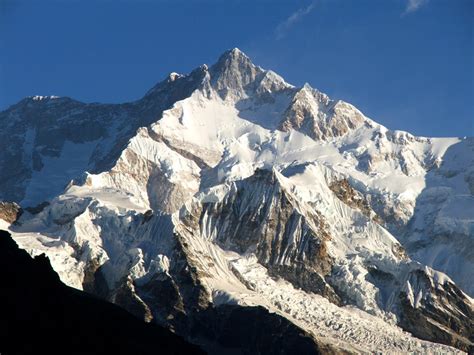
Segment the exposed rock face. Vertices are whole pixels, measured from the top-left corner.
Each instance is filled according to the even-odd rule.
[[[400,326],[420,338],[429,340],[436,339],[441,343],[456,347],[468,352],[473,351],[473,341],[474,337],[473,326],[474,307],[471,300],[450,280],[443,275],[427,268],[422,268],[418,265],[412,264],[407,267],[403,279],[398,279],[394,274],[375,268],[370,269],[368,276],[372,282],[380,287],[378,302],[384,307],[393,311],[399,315],[397,320]],[[392,293],[386,293],[387,289],[392,289]]]
[[[416,270],[410,274],[407,283],[410,290],[399,294],[399,300],[402,311],[400,321],[402,327],[422,339],[437,339],[439,342],[453,346],[469,353],[474,353],[474,309],[470,302],[458,287],[452,283],[447,281],[440,286],[436,287],[428,274],[422,270]],[[429,294],[422,294],[428,290]]]
[[[280,123],[280,129],[286,131],[294,129],[302,132],[317,140],[326,140],[335,137],[340,137],[364,124],[371,124],[356,108],[349,104],[341,101],[334,102],[328,98],[328,96],[313,89],[307,83],[303,88],[296,92],[290,105],[284,114],[283,119]]]
[[[113,294],[109,296],[110,301],[116,304],[125,309],[140,319],[142,319],[146,322],[151,322],[153,319],[153,315],[150,309],[146,303],[139,297],[137,293],[136,288],[131,277],[126,277],[125,280],[120,283],[120,287],[114,290]]]
[[[199,211],[193,211],[184,218],[184,222],[191,227],[197,226],[205,238],[210,238],[226,249],[234,250],[242,254],[255,253],[262,264],[268,267],[272,274],[289,280],[297,286],[309,291],[321,294],[338,303],[339,299],[331,287],[325,281],[324,277],[331,272],[332,260],[328,254],[325,243],[330,239],[323,218],[315,211],[297,201],[294,196],[281,185],[275,172],[258,169],[252,177],[234,183],[231,191],[221,203],[204,203]],[[199,220],[187,220],[194,217],[200,215]]]
[[[245,307],[234,305],[220,305],[216,307],[210,303],[211,296],[203,282],[207,271],[202,268],[202,262],[188,244],[181,235],[175,235],[174,243],[170,257],[171,263],[150,278],[136,280],[132,285],[129,280],[114,292],[113,301],[139,317],[145,317],[133,300],[139,299],[141,305],[151,312],[150,318],[144,318],[167,326],[194,343],[199,344],[211,354],[241,353],[264,354],[268,353],[287,354],[297,350],[303,354],[338,353],[351,353],[332,344],[326,344],[298,327],[282,316],[269,312],[262,307]]]
[[[245,93],[248,85],[254,82],[258,75],[263,73],[264,70],[254,65],[248,57],[238,49],[236,48],[224,53],[219,59],[210,69],[212,79],[211,83],[219,95],[225,100],[230,94],[233,99],[240,98],[234,94],[237,94]]]
[[[69,99],[30,98],[0,114],[0,121],[6,127],[0,134],[7,147],[23,147],[0,155],[0,196],[10,196],[29,212],[22,216],[21,223],[10,226],[16,240],[33,255],[46,252],[62,280],[122,306],[140,318],[163,325],[217,352],[234,351],[240,339],[253,337],[254,343],[241,344],[241,350],[259,354],[261,343],[272,352],[291,351],[281,343],[270,344],[267,334],[289,337],[292,348],[300,352],[337,351],[404,353],[456,352],[452,347],[422,341],[401,330],[397,325],[425,339],[469,349],[472,336],[469,319],[473,303],[447,277],[428,266],[440,266],[469,292],[472,278],[472,198],[470,186],[474,156],[472,140],[422,138],[382,127],[345,102],[333,100],[306,85],[302,88],[293,87],[276,74],[256,66],[238,49],[225,52],[213,67],[201,66],[188,75],[172,74],[136,102],[120,105],[82,104]],[[238,325],[243,315],[260,316],[252,333]],[[257,305],[266,308],[270,313],[261,312]]]
[[[366,216],[374,221],[378,223],[383,223],[383,220],[372,210],[368,201],[363,195],[352,187],[347,179],[341,179],[343,180],[334,181],[329,185],[330,189],[335,193],[338,198],[349,206],[358,210],[362,212]]]
[[[20,217],[22,213],[22,209],[21,208],[17,203],[13,202],[0,202],[0,219],[1,219],[9,223],[14,223]]]

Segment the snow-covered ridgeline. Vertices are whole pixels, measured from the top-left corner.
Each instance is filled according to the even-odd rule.
[[[205,284],[214,302],[238,302],[248,300],[278,311],[304,328],[342,342],[346,346],[372,352],[377,347],[389,351],[427,351],[430,347],[445,352],[447,348],[418,341],[395,328],[396,322],[411,330],[411,319],[403,320],[404,313],[422,311],[434,296],[447,301],[449,309],[441,307],[441,311],[458,315],[458,307],[472,307],[471,299],[454,289],[449,278],[410,259],[408,254],[429,265],[439,265],[468,291],[472,269],[458,266],[472,264],[472,256],[465,252],[472,243],[472,216],[453,209],[459,203],[466,212],[473,206],[471,177],[474,165],[468,152],[474,147],[471,140],[418,138],[405,132],[391,131],[367,118],[349,103],[334,101],[311,87],[295,88],[274,73],[255,66],[242,52],[234,50],[226,53],[213,67],[202,66],[188,76],[172,75],[165,82],[152,89],[131,113],[148,113],[148,124],[135,128],[118,124],[97,143],[95,132],[78,144],[88,150],[80,162],[71,159],[77,151],[67,138],[47,160],[43,155],[51,148],[37,146],[38,129],[28,129],[23,162],[40,162],[33,174],[21,183],[26,186],[26,199],[34,197],[28,191],[42,192],[34,187],[55,176],[58,182],[75,178],[58,197],[59,191],[44,193],[52,204],[36,214],[25,212],[18,225],[10,227],[19,244],[32,253],[47,252],[63,281],[75,287],[90,287],[97,271],[103,274],[112,301],[126,284],[139,303],[153,309],[153,303],[141,293],[140,289],[164,276],[179,284],[171,270],[182,262],[182,252],[187,260],[207,260],[196,277]],[[301,304],[313,307],[321,298],[307,289],[297,290],[288,282],[304,284],[287,268],[302,260],[309,265],[311,260],[290,258],[290,250],[306,254],[302,230],[312,232],[308,240],[327,234],[317,256],[327,255],[326,265],[314,264],[309,275],[325,280],[325,296],[336,302],[335,289],[342,301],[360,309],[355,311],[329,303],[325,307],[346,318],[340,329],[357,328],[353,334],[340,334],[319,306],[316,318],[308,316]],[[283,234],[274,229],[273,223],[259,222],[270,245],[283,235],[286,250],[274,264],[254,250],[265,244],[257,232],[229,237],[226,213],[235,208],[257,212],[264,207],[271,216],[284,210],[277,202],[283,197],[288,201],[289,218]],[[365,344],[378,330],[363,319],[374,317],[395,335],[396,341]],[[186,80],[190,95],[178,94],[172,104],[158,105],[162,111],[152,120],[155,100],[174,97],[170,92],[180,89]],[[254,178],[258,169],[272,172],[273,180],[255,190],[245,180]],[[457,236],[456,240],[417,244],[427,231],[435,236],[448,232]],[[347,200],[335,193],[332,185],[347,181],[353,200]],[[281,292],[275,296],[270,291],[274,281],[266,272],[283,277]],[[459,262],[447,259],[441,250],[459,251]],[[437,208],[432,202],[433,193],[441,188],[444,194]],[[104,159],[110,155],[114,158],[98,170],[93,157]],[[256,254],[248,270],[235,273]],[[65,161],[72,163],[66,175],[60,173]],[[298,304],[284,303],[294,298],[302,301]],[[243,193],[250,197],[243,201],[237,197]],[[443,160],[452,151],[455,159]],[[398,303],[399,292],[407,303]],[[326,327],[317,326],[323,316]],[[11,113],[21,117],[21,110]],[[187,226],[188,217],[195,222]],[[244,219],[243,224],[256,221]],[[42,199],[34,195],[35,203]]]

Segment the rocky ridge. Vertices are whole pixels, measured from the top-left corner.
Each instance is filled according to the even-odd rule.
[[[461,271],[452,263],[443,263],[438,252],[430,260],[428,251],[438,248],[439,231],[424,222],[433,217],[446,232],[461,236],[455,240],[442,240],[449,250],[459,249],[467,266],[472,259],[466,251],[472,240],[472,218],[455,213],[448,207],[458,200],[470,207],[469,175],[473,165],[468,160],[471,140],[418,138],[404,132],[390,131],[364,116],[350,104],[332,100],[307,85],[295,89],[276,74],[254,65],[246,55],[236,49],[224,53],[214,66],[201,66],[188,75],[173,74],[148,92],[143,99],[124,105],[81,104],[69,99],[46,99],[38,102],[28,99],[0,114],[0,119],[13,122],[5,132],[20,132],[13,138],[22,151],[5,153],[0,159],[1,165],[22,164],[16,176],[0,176],[2,198],[18,201],[23,208],[46,200],[50,202],[36,213],[24,212],[19,225],[9,227],[19,244],[34,255],[45,251],[62,280],[72,286],[85,289],[118,304],[138,316],[162,324],[195,341],[211,344],[212,335],[193,335],[192,325],[202,312],[219,313],[225,306],[263,306],[308,332],[318,346],[351,352],[393,351],[397,352],[456,351],[450,348],[419,340],[401,331],[398,326],[425,340],[441,342],[465,351],[472,350],[472,300],[460,289],[468,290],[469,267]],[[67,187],[56,191],[37,189],[52,174]],[[441,208],[434,207],[429,189],[445,186]],[[73,120],[75,125],[96,127],[80,137],[67,135]],[[65,160],[74,162],[76,170],[57,175]],[[428,239],[423,244],[413,239],[411,229]],[[25,119],[33,114],[42,124],[37,126]],[[427,218],[419,206],[431,205]],[[450,277],[429,267],[440,266]],[[78,161],[72,151],[85,152]],[[57,138],[47,141],[40,138],[48,134]],[[452,151],[458,159],[444,160]]]

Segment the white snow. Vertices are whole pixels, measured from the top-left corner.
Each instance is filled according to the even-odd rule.
[[[173,232],[179,232],[208,275],[205,280],[215,303],[234,303],[263,306],[284,316],[315,335],[337,345],[360,352],[399,353],[457,353],[455,349],[417,339],[395,326],[396,315],[385,310],[378,301],[379,293],[394,291],[381,289],[369,281],[368,266],[393,274],[402,285],[414,307],[419,307],[426,291],[407,280],[409,272],[423,265],[402,258],[395,251],[401,249],[399,242],[388,230],[339,200],[329,188],[330,182],[346,178],[361,192],[375,196],[387,206],[395,206],[403,222],[409,222],[418,207],[422,210],[411,223],[415,231],[410,238],[423,240],[427,224],[439,232],[472,237],[474,233],[474,201],[466,182],[467,167],[474,165],[463,140],[415,137],[405,132],[389,130],[364,117],[366,123],[339,137],[317,142],[299,131],[282,132],[276,129],[296,90],[275,73],[267,70],[255,89],[256,97],[248,97],[247,92],[241,92],[224,100],[210,88],[209,75],[204,79],[203,89],[178,102],[153,124],[138,130],[111,169],[97,174],[85,173],[95,148],[107,141],[76,144],[66,141],[58,158],[42,156],[44,168],[34,172],[21,205],[30,207],[51,198],[51,205],[36,216],[24,215],[21,225],[9,227],[16,241],[33,255],[46,252],[63,282],[81,289],[85,265],[93,259],[105,263],[104,274],[110,287],[129,274],[137,283],[144,283],[156,273],[168,273],[172,260]],[[328,253],[334,260],[333,283],[352,298],[356,307],[338,307],[320,296],[295,289],[288,281],[272,279],[252,255],[240,255],[220,248],[213,242],[215,231],[204,215],[202,230],[189,230],[180,219],[194,204],[218,202],[236,191],[234,182],[252,176],[256,168],[272,169],[281,188],[297,200],[301,214],[318,211],[326,222],[331,239],[328,243]],[[471,279],[474,262],[464,255],[457,255],[455,240],[413,253],[417,259],[431,266],[440,266],[466,285]],[[308,84],[299,91],[302,97],[316,113],[320,109]],[[449,277],[430,268],[424,268],[438,288],[449,281]],[[150,209],[160,210],[160,217],[147,224],[136,223],[140,215]],[[35,131],[29,130],[23,146],[25,161],[30,161]],[[356,109],[343,102],[337,102],[338,109],[350,116]],[[432,168],[444,163],[440,174],[429,173]],[[455,149],[455,158],[443,161],[445,154]],[[176,80],[181,74],[171,73],[169,79]],[[460,238],[461,248],[466,246],[466,239]],[[75,181],[66,187],[69,180],[83,176]],[[330,99],[320,93],[323,101]]]
[[[226,252],[210,241],[196,236],[189,235],[186,239],[193,254],[198,255],[211,255],[213,264],[205,280],[216,304],[226,303],[253,306],[260,305],[287,318],[324,341],[344,348],[364,353],[440,353],[453,354],[461,352],[453,348],[420,340],[397,327],[353,307],[339,307],[331,303],[323,297],[315,294],[311,294],[295,288],[287,281],[280,279],[276,280],[268,275],[266,269],[257,262],[257,258],[252,254],[243,256],[233,252]],[[249,286],[244,286],[241,282],[242,278]]]
[[[53,198],[63,192],[70,180],[79,176],[87,169],[90,157],[94,149],[98,142],[96,141],[80,144],[76,144],[66,140],[59,157],[42,156],[43,166],[40,171],[34,171],[26,189],[25,196],[20,203],[23,206],[34,206],[46,200]]]

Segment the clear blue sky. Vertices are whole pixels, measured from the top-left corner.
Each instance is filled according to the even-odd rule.
[[[87,102],[122,102],[137,99],[171,71],[186,73],[202,63],[212,64],[223,51],[237,46],[249,55],[257,65],[276,71],[292,84],[301,85],[306,82],[333,97],[353,103],[368,116],[390,128],[407,130],[417,135],[438,136],[474,136],[473,46],[474,0],[294,0],[214,1],[194,0],[122,1],[32,0],[28,1],[0,0],[0,111],[28,95],[51,95],[68,96]]]

